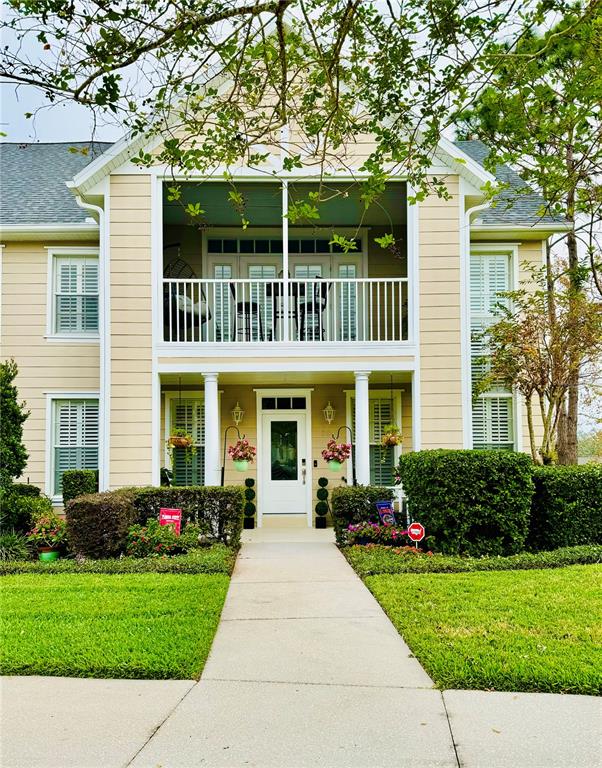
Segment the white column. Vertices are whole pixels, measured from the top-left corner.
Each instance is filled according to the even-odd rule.
[[[220,441],[219,430],[218,373],[204,373],[204,410],[205,444],[205,485],[216,486],[220,485],[220,466],[219,445]]]
[[[358,485],[370,485],[370,457],[369,434],[369,372],[360,371],[355,373],[355,457],[356,477]]]

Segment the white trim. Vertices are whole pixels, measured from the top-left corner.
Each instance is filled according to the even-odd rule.
[[[219,367],[220,373],[259,373],[274,372],[282,374],[284,369],[288,372],[308,372],[312,373],[327,372],[355,372],[358,368],[358,360],[344,361],[322,360],[303,361],[285,360],[280,359],[275,362],[250,362],[243,360],[228,362],[220,361]],[[202,374],[208,371],[215,371],[215,363],[204,363],[200,357],[199,362],[182,364],[174,363],[158,363],[158,373],[197,373]],[[364,361],[370,368],[372,372],[392,371],[405,372],[415,370],[415,360],[405,361],[400,359],[396,364],[386,361],[375,359]]]
[[[570,224],[559,223],[537,224],[530,225],[526,223],[508,224],[473,224],[470,229],[475,232],[488,232],[492,233],[499,232],[503,233],[508,232],[526,233],[533,232],[543,233],[548,232],[555,232],[570,231],[574,227]]]
[[[460,179],[460,294],[461,320],[461,391],[462,409],[463,447],[469,449],[473,447],[472,420],[471,321],[470,300],[470,258],[472,251],[472,247],[470,235],[471,227],[471,216],[476,213],[487,208],[491,205],[491,201],[470,208],[465,210],[466,189],[462,179]]]
[[[54,295],[56,275],[55,267],[56,259],[64,256],[69,257],[80,257],[94,256],[98,259],[99,275],[99,313],[100,311],[100,284],[101,280],[100,259],[100,247],[80,247],[68,246],[64,247],[56,246],[45,246],[47,253],[46,327],[45,340],[52,342],[69,343],[73,341],[77,343],[87,342],[91,343],[100,342],[100,313],[99,317],[99,331],[87,334],[81,331],[72,335],[64,332],[54,333],[55,308]]]
[[[161,404],[161,382],[156,359],[153,357],[151,365],[151,443],[152,450],[151,463],[151,482],[153,486],[159,486],[161,481],[160,440]],[[168,422],[167,412],[165,418],[166,426]]]
[[[421,379],[420,375],[421,367],[420,336],[420,286],[419,229],[420,225],[419,212],[419,203],[412,204],[406,203],[407,211],[408,253],[408,276],[412,276],[410,284],[410,294],[412,306],[409,316],[412,325],[409,329],[409,339],[415,344],[414,351],[414,363],[412,379],[412,449],[417,452],[421,447]],[[406,193],[408,198],[413,191],[412,187],[408,183]]]
[[[8,240],[19,240],[30,239],[35,240],[46,239],[51,237],[78,238],[86,239],[98,236],[99,230],[99,225],[95,222],[90,221],[82,224],[32,224],[4,225],[0,224],[0,238]]]
[[[92,400],[96,399],[99,403],[99,411],[100,409],[100,392],[97,390],[93,391],[43,391],[46,401],[45,426],[45,493],[51,500],[53,506],[63,506],[63,500],[62,496],[52,494],[53,486],[54,464],[53,416],[54,402],[60,400]],[[99,434],[99,471],[101,454],[100,433]]]
[[[256,398],[257,462],[257,524],[260,529],[263,524],[263,474],[261,470],[262,466],[263,426],[263,419],[264,411],[261,406],[261,398],[266,397],[306,397],[306,408],[302,410],[283,411],[282,413],[305,414],[306,424],[306,513],[308,527],[313,527],[313,511],[312,507],[313,493],[312,425],[312,411],[311,394],[314,388],[255,388]]]
[[[166,342],[157,345],[155,351],[158,357],[168,357],[176,359],[182,357],[196,357],[200,360],[211,357],[230,358],[252,358],[262,357],[282,359],[284,357],[320,358],[355,357],[377,358],[383,356],[402,357],[410,357],[418,355],[418,348],[408,342],[308,342],[248,342],[244,343],[228,342],[209,343],[205,342],[172,343]]]

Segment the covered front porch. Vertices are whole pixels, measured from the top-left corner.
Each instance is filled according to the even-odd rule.
[[[319,478],[327,478],[329,491],[338,486],[352,483],[391,486],[394,481],[394,467],[401,452],[413,448],[412,371],[385,372],[366,370],[353,371],[269,372],[236,373],[225,371],[199,373],[164,373],[160,374],[161,436],[157,459],[160,466],[172,470],[172,484],[182,485],[195,484],[219,485],[223,480],[225,484],[243,484],[246,479],[254,481],[257,525],[314,525]],[[337,442],[354,443],[351,458],[338,470],[331,469],[321,454],[332,435],[337,436]],[[226,450],[236,441],[240,433],[258,450],[255,460],[243,471],[237,471]],[[181,449],[167,450],[167,442],[174,430],[184,430],[194,438],[194,453]],[[402,444],[389,448],[382,446],[382,435],[390,424],[401,430]]]

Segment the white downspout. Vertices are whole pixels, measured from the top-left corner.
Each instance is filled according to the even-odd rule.
[[[470,314],[470,232],[471,216],[480,211],[489,208],[492,201],[471,207],[465,211],[463,224],[460,231],[461,241],[461,325],[462,392],[463,414],[463,440],[464,448],[472,448],[472,398],[470,342],[471,331]],[[463,206],[464,195],[462,195],[462,208]]]
[[[108,245],[106,237],[106,227],[105,210],[101,207],[84,201],[78,194],[75,198],[78,205],[83,209],[97,214],[99,221],[99,351],[100,386],[99,409],[99,491],[108,490],[109,486],[110,434],[110,388],[111,384],[110,367],[110,277],[108,261]]]

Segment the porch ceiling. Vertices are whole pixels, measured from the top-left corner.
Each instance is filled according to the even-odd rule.
[[[258,372],[240,373],[223,373],[219,374],[218,386],[239,385],[248,385],[254,387],[292,387],[296,386],[303,387],[325,384],[337,384],[346,388],[354,387],[354,372],[326,371],[324,372],[304,372],[262,373]],[[171,373],[162,373],[160,382],[166,387],[178,387],[181,379],[182,387],[203,387],[203,381],[202,374],[192,373],[175,374]],[[392,376],[393,385],[411,383],[411,372],[398,371],[390,373],[383,371],[373,371],[370,376],[370,385],[390,385]]]

